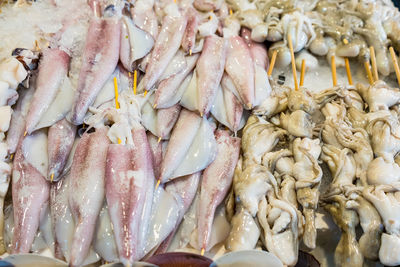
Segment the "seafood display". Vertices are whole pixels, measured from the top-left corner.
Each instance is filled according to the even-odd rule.
[[[400,86],[400,69],[398,65],[400,12],[388,1],[349,1],[179,0],[175,1],[153,0],[43,0],[18,2],[0,4],[0,24],[10,23],[12,32],[23,17],[33,18],[21,38],[15,36],[0,47],[0,255],[11,255],[12,262],[26,261],[31,253],[53,257],[50,262],[72,266],[99,265],[111,262],[132,266],[167,252],[193,252],[210,258],[227,260],[238,251],[266,256],[278,266],[295,266],[307,250],[324,266],[361,266],[375,262],[390,266],[400,265],[400,110],[400,89],[395,86],[396,78]],[[334,227],[337,239],[328,242],[336,251],[320,256],[327,242],[322,240]],[[332,76],[333,87],[325,81],[326,72]],[[308,83],[303,83],[306,71],[310,77]],[[36,255],[32,261],[47,259]],[[296,68],[300,69],[299,84]]]

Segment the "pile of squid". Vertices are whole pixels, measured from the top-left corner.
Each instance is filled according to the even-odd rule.
[[[379,80],[368,86],[360,85],[334,88],[322,92],[316,98],[321,106],[321,111],[325,119],[320,132],[323,144],[321,158],[328,166],[332,175],[332,181],[328,190],[322,198],[321,203],[328,212],[332,215],[335,222],[343,232],[335,253],[335,262],[347,266],[363,266],[364,258],[375,261],[379,259],[382,264],[389,266],[395,266],[400,264],[400,256],[394,252],[400,249],[399,222],[398,218],[400,203],[399,194],[399,164],[398,153],[400,149],[398,137],[399,129],[399,102],[400,90],[389,86],[384,82]],[[359,239],[356,236],[356,228],[359,223],[363,233]]]
[[[254,1],[244,0],[238,1],[226,0],[233,12],[233,16],[239,20],[242,26],[251,28],[251,39],[260,42],[267,40],[274,43],[269,49],[270,55],[274,50],[278,50],[277,66],[288,66],[291,61],[290,52],[287,44],[288,36],[292,36],[294,53],[299,51],[296,62],[300,69],[301,59],[307,59],[306,64],[308,68],[314,69],[318,67],[317,57],[325,55],[329,63],[333,55],[336,59],[336,66],[345,67],[345,58],[356,58],[362,63],[370,59],[369,47],[374,46],[376,53],[378,71],[385,76],[395,71],[390,63],[390,56],[388,47],[392,46],[399,52],[400,37],[400,14],[391,1],[380,0],[374,1],[365,0],[345,1],[327,0],[317,1],[313,0],[299,1],[290,0],[286,1],[272,1],[258,0]]]
[[[272,93],[258,108],[254,109],[243,130],[242,141],[242,153],[235,171],[232,190],[226,202],[227,213],[231,220],[231,230],[226,242],[226,248],[233,251],[251,249],[262,247],[275,254],[285,265],[292,266],[297,263],[299,246],[304,245],[309,251],[316,247],[317,234],[315,214],[318,207],[322,207],[330,214],[342,233],[334,254],[335,266],[363,266],[365,260],[378,261],[387,266],[395,266],[400,264],[400,258],[397,252],[400,248],[399,229],[400,186],[399,181],[400,160],[398,155],[400,150],[399,135],[400,128],[399,119],[400,89],[391,87],[379,79],[370,85],[338,86],[313,94],[303,87],[297,91],[288,87],[277,84],[271,79]],[[327,189],[320,190],[322,179],[328,183]],[[361,236],[355,231],[361,227]]]
[[[258,241],[270,252],[276,255],[284,265],[292,266],[297,264],[300,240],[308,248],[312,250],[316,247],[317,230],[315,224],[315,213],[318,206],[319,196],[319,188],[322,176],[322,170],[318,162],[321,152],[320,140],[313,131],[315,124],[312,119],[312,115],[316,108],[311,94],[303,88],[299,91],[292,90],[288,87],[275,84],[273,80],[273,88],[271,96],[254,113],[248,120],[243,130],[242,143],[242,153],[235,171],[234,182],[230,198],[227,205],[236,207],[231,222],[232,228],[226,244],[229,250],[237,250],[252,249],[259,246]]]
[[[4,197],[11,177],[11,204],[5,208],[4,246],[10,254],[38,252],[48,249],[54,257],[64,260],[71,266],[81,266],[101,260],[109,262],[119,261],[128,265],[157,253],[188,247],[198,252],[206,252],[225,240],[230,231],[223,202],[231,187],[240,151],[241,139],[235,135],[244,125],[250,109],[262,105],[271,92],[266,68],[268,60],[266,47],[250,40],[248,30],[242,29],[237,21],[229,22],[227,6],[221,7],[217,14],[205,11],[195,3],[164,1],[107,2],[95,0],[81,3],[89,15],[86,37],[82,41],[74,33],[82,17],[73,16],[65,18],[63,27],[53,34],[45,35],[35,48],[16,48],[6,68],[13,70],[14,80],[7,80],[7,100],[9,119],[1,131],[6,132],[6,146],[2,152],[4,160]],[[14,88],[19,84],[21,88],[16,95]],[[8,77],[8,72],[4,70],[0,77]],[[33,58],[38,65],[31,68]],[[19,67],[12,69],[10,64],[14,64]]]

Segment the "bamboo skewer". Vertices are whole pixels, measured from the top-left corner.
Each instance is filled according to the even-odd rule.
[[[118,84],[117,79],[115,76],[113,80],[114,81],[114,85],[115,99],[115,103],[116,109],[119,109],[120,107],[118,100],[118,95],[119,97],[118,90]],[[121,140],[122,139],[118,138],[118,144],[121,144]]]
[[[372,73],[370,67],[369,61],[368,60],[364,62],[364,66],[366,71],[369,83],[369,84],[373,84],[373,78]]]
[[[137,93],[137,69],[136,71],[135,69],[134,74],[133,89],[134,95],[138,94]]]
[[[304,84],[305,68],[305,59],[302,60],[301,69],[300,82],[300,86],[303,86]]]
[[[268,71],[267,75],[268,73],[268,76],[271,76],[276,60],[277,54],[278,51],[276,50],[274,50],[272,56],[271,61],[269,65]]]
[[[337,81],[336,68],[335,57],[333,54],[331,57],[331,68],[332,76],[333,86],[337,86]]]
[[[115,76],[113,80],[114,81],[114,85],[115,99],[115,105],[118,110],[120,108],[118,100],[118,86],[117,79]]]
[[[345,62],[345,66],[348,79],[349,85],[353,85],[353,83],[351,73],[349,61],[347,57],[344,58]],[[345,38],[344,37],[343,42],[346,46],[349,43],[347,39]]]
[[[399,85],[400,87],[400,71],[396,56],[395,52],[393,48],[394,47],[390,47],[389,49],[393,63],[397,79]]]
[[[353,83],[351,73],[349,62],[348,58],[343,59],[345,60],[345,66],[348,79],[349,85],[353,85]]]
[[[374,48],[373,46],[370,46],[369,51],[370,49],[370,54],[371,62],[372,66],[373,74],[374,81],[378,81],[379,80],[378,71],[377,69],[376,60]]]
[[[289,47],[291,55],[291,60],[293,76],[294,80],[295,90],[298,91],[299,89],[299,87],[297,81],[297,73],[296,69],[295,60],[293,49],[292,39],[290,33],[288,36]]]

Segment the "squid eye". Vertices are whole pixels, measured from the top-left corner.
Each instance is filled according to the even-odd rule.
[[[278,83],[279,85],[283,85],[285,83],[285,79],[286,79],[284,75],[285,74],[280,74],[278,77]]]
[[[111,4],[107,6],[104,10],[104,17],[113,17],[116,13],[116,8],[114,4]]]

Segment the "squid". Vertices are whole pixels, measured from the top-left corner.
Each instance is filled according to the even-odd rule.
[[[379,251],[379,259],[382,264],[389,266],[395,266],[400,264],[400,258],[398,253],[394,252],[398,250],[400,244],[399,217],[400,212],[399,187],[398,185],[383,185],[366,187],[363,192],[363,196],[375,206],[382,219],[386,232],[382,234],[381,245]]]
[[[137,61],[138,60],[144,57],[149,53],[152,48],[154,44],[154,40],[152,36],[147,32],[135,26],[131,19],[124,16],[121,20],[121,30],[120,53],[120,59],[125,69],[131,72],[136,69]]]
[[[357,84],[357,89],[360,94],[368,105],[370,112],[381,110],[388,110],[392,106],[400,102],[400,90],[397,88],[391,88],[383,81],[380,80],[367,87],[361,84]]]
[[[250,49],[242,37],[238,36],[234,36],[229,38],[229,43],[227,51],[227,55],[225,69],[227,73],[233,81],[237,90],[238,90],[238,94],[243,105],[248,109],[252,108],[254,104],[255,92],[255,68],[250,50]]]
[[[83,64],[79,74],[78,85],[76,91],[74,104],[68,117],[69,121],[76,125],[82,124],[90,105],[94,102],[97,95],[115,69],[118,63],[120,47],[120,20],[116,10],[111,10],[105,13],[102,18],[95,17],[91,19],[86,39],[86,42],[82,58]]]
[[[350,200],[346,203],[346,207],[356,210],[359,216],[361,226],[363,230],[363,234],[359,240],[360,249],[364,257],[368,259],[376,261],[379,257],[379,250],[381,243],[381,235],[383,230],[383,226],[382,221],[378,212],[373,205],[362,196],[362,194],[357,194],[354,200]]]
[[[73,237],[70,255],[70,266],[81,266],[88,253],[95,229],[95,223],[103,203],[105,187],[105,182],[106,158],[108,147],[110,142],[107,136],[108,128],[104,126],[99,128],[92,134],[85,133],[81,139],[76,150],[71,168],[71,174],[69,196],[69,202],[72,214],[76,225]]]
[[[68,159],[68,157],[72,149],[74,142],[77,129],[76,126],[70,123],[65,119],[61,120],[49,128],[48,135],[48,141],[49,167],[48,174],[45,178],[48,180],[57,182],[61,177],[60,176]]]
[[[185,15],[177,14],[174,16],[169,15],[165,16],[163,21],[161,30],[157,38],[148,63],[146,69],[146,73],[141,82],[139,87],[145,90],[153,90],[157,82],[165,70],[175,54],[178,50],[180,46],[186,26],[187,22],[187,18]]]
[[[61,49],[46,49],[43,53],[42,59],[39,65],[39,71],[36,83],[36,88],[29,111],[26,118],[26,130],[28,134],[31,134],[48,108],[55,98],[59,88],[63,80],[66,76],[68,72],[70,59],[69,55]]]
[[[319,143],[319,139],[313,139],[303,138],[305,139],[296,138],[293,143],[293,153],[295,161],[293,168],[293,177],[297,180],[295,184],[298,202],[302,205],[305,218],[305,227],[303,237],[304,244],[310,249],[314,249],[316,245],[317,230],[315,224],[315,212],[317,208],[319,196],[319,188],[322,176],[322,170],[318,163],[318,159],[321,152],[321,148]]]
[[[340,266],[363,266],[363,258],[358,242],[357,244],[355,228],[358,225],[359,221],[356,211],[347,208],[346,205],[347,200],[345,196],[341,195],[335,195],[328,198],[324,204],[324,208],[331,214],[336,225],[338,225],[342,232],[341,237],[339,243],[336,248],[334,256],[335,265]]]
[[[186,13],[188,18],[188,22],[182,39],[182,43],[181,45],[184,52],[190,54],[194,51],[194,49],[196,41],[196,37],[198,29],[199,23],[200,18],[197,12],[194,8],[190,7],[188,7]]]
[[[298,239],[299,234],[298,225],[299,218],[295,208],[291,204],[276,198],[273,195],[268,197],[268,203],[265,197],[265,195],[260,203],[260,209],[257,216],[264,231],[264,242],[268,250],[278,257],[285,265],[291,266],[296,264],[298,257],[298,248],[299,244]]]
[[[213,129],[209,122],[204,118],[202,118],[194,113],[183,109],[177,122],[172,132],[161,166],[161,173],[159,180],[163,183],[178,177],[194,173],[204,169],[214,160],[216,151],[215,146],[215,139],[213,133]],[[195,165],[193,165],[193,160],[197,161]]]
[[[51,185],[50,192],[50,208],[52,231],[54,238],[54,254],[56,258],[70,262],[70,254],[75,225],[73,219],[71,211],[69,207],[68,198],[70,171],[65,176],[65,178]],[[83,263],[84,265],[96,262],[99,260],[99,256],[96,255],[92,249],[91,249]]]
[[[156,15],[153,9],[154,4],[154,0],[140,0],[136,1],[134,6],[131,10],[131,14],[134,22],[138,27],[144,31],[145,31],[151,35],[154,40],[156,40],[159,34],[158,23]]]
[[[200,114],[200,116],[207,115],[211,109],[214,100],[218,89],[218,86],[221,81],[224,69],[226,56],[227,46],[225,39],[215,36],[209,36],[205,38],[203,50],[197,62],[196,68],[197,80],[197,109]]]
[[[271,151],[275,146],[278,142],[281,137],[283,137],[286,132],[285,130],[281,129],[266,121],[262,118],[252,115],[248,120],[244,129],[242,139],[242,144],[243,154],[245,158],[244,164],[245,166],[250,165],[254,163],[261,164],[262,156],[266,153]]]
[[[179,102],[184,92],[185,91],[181,90],[181,86],[187,76],[191,73],[195,66],[200,55],[196,54],[194,55],[185,57],[185,61],[186,63],[184,68],[180,71],[168,77],[160,82],[157,89],[155,93],[154,106],[158,108],[168,108],[174,105]],[[182,88],[183,89],[187,88]]]
[[[15,226],[13,238],[12,253],[16,254],[23,253],[29,253],[30,249],[39,226],[40,216],[43,209],[48,203],[50,191],[50,184],[45,180],[47,169],[47,153],[43,153],[47,148],[47,139],[45,131],[39,131],[31,135],[27,136],[21,140],[16,152],[13,166],[12,185],[12,194]]]
[[[198,186],[202,172],[198,172],[193,174],[177,178],[170,182],[165,185],[165,190],[169,193],[174,196],[176,200],[179,205],[179,217],[176,223],[175,229],[171,232],[167,238],[162,242],[155,253],[155,254],[164,253],[166,252],[176,232],[186,213],[192,204],[198,190]]]
[[[29,110],[30,104],[33,97],[34,91],[32,88],[27,90],[19,90],[19,99],[16,106],[13,110],[9,129],[8,130],[6,140],[8,148],[8,152],[11,154],[15,153],[20,139],[23,135],[25,130],[26,120],[26,116]]]
[[[132,130],[133,145],[111,144],[108,149],[107,155],[106,176],[105,180],[106,192],[106,196],[111,219],[113,223],[120,259],[123,264],[130,264],[139,259],[139,239],[140,225],[147,222],[141,221],[141,215],[143,212],[149,183],[146,181],[154,178],[151,153],[144,128],[136,128]]]
[[[244,126],[243,113],[243,106],[232,91],[232,89],[226,86],[234,86],[231,82],[227,85],[223,81],[226,74],[223,75],[221,86],[217,92],[216,98],[213,106],[211,110],[211,113],[218,121],[226,126],[235,133],[239,130]]]
[[[198,247],[206,251],[210,249],[209,244],[212,224],[216,207],[223,201],[231,185],[235,167],[239,158],[240,146],[240,138],[234,137],[230,137],[228,131],[220,130],[216,130],[215,134],[217,145],[217,155],[215,159],[204,171],[201,185],[200,198],[198,213]]]

